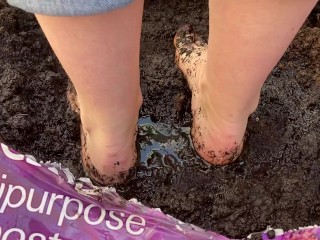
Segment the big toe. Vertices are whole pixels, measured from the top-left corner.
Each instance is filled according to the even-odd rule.
[[[191,25],[185,25],[181,27],[180,27],[176,33],[174,40],[174,44],[177,49],[178,50],[180,50],[182,48],[187,47],[195,43],[195,37],[196,35],[194,29]]]
[[[201,62],[206,59],[205,55],[207,47],[206,43],[195,33],[194,28],[190,25],[185,25],[179,28],[175,36],[174,41],[174,45],[176,48],[176,63],[186,76],[192,75],[194,71],[191,67],[191,65],[195,66],[200,59]]]

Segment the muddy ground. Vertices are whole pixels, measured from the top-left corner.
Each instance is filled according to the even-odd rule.
[[[141,76],[144,104],[141,110],[139,137],[141,161],[127,185],[117,188],[127,198],[135,197],[148,206],[161,208],[164,212],[172,215],[184,221],[234,237],[241,237],[253,232],[264,230],[267,226],[280,227],[287,229],[316,224],[320,224],[320,77],[320,22],[314,13],[309,19],[281,61],[272,73],[262,91],[261,103],[250,119],[248,129],[249,134],[244,151],[239,161],[229,166],[221,167],[209,167],[196,156],[190,144],[190,139],[188,134],[191,121],[190,108],[190,93],[183,77],[174,65],[174,50],[172,42],[175,31],[183,23],[192,23],[201,35],[206,37],[208,32],[208,10],[206,1],[169,0],[163,1],[150,0],[146,2],[142,37]],[[33,16],[7,6],[3,0],[0,1],[0,131],[7,143],[20,151],[32,154],[41,160],[58,161],[71,168],[74,174],[78,176],[83,175],[79,161],[80,155],[79,120],[69,107],[65,95],[67,84],[67,77],[52,52]]]

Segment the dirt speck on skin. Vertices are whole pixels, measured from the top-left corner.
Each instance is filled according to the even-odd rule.
[[[193,24],[200,35],[206,38],[208,34],[208,9],[206,1],[159,1],[147,0],[145,6],[141,54],[141,81],[144,98],[144,104],[141,110],[141,117],[139,131],[140,161],[128,184],[117,189],[127,198],[135,197],[147,206],[160,208],[165,212],[183,221],[233,237],[243,237],[250,233],[266,229],[268,225],[289,229],[320,223],[320,113],[320,35],[319,16],[315,13],[311,16],[269,78],[263,89],[259,108],[250,118],[245,149],[239,160],[231,165],[220,167],[210,166],[197,157],[190,143],[191,112],[190,107],[190,92],[182,75],[175,66],[173,39],[176,30],[183,24]],[[68,105],[66,96],[67,78],[32,15],[7,6],[3,0],[0,0],[0,131],[5,141],[17,150],[31,154],[42,160],[58,161],[70,168],[75,175],[84,176],[80,162],[80,140],[79,119]]]

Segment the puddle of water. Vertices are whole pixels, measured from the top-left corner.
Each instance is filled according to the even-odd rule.
[[[139,155],[140,162],[136,174],[140,176],[156,176],[165,174],[166,175],[170,173],[180,171],[182,167],[192,166],[205,173],[210,170],[210,166],[197,155],[193,147],[190,135],[190,127],[177,127],[173,125],[164,124],[159,122],[153,122],[150,117],[143,117],[139,119],[139,148],[140,152]]]

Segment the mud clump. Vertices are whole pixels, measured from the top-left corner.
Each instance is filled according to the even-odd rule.
[[[125,186],[117,187],[121,194],[127,198],[135,197],[147,206],[160,208],[165,212],[183,221],[233,237],[243,237],[250,233],[266,229],[268,225],[289,229],[320,223],[320,120],[320,31],[316,15],[312,15],[289,48],[281,61],[273,71],[263,89],[259,109],[249,118],[248,135],[244,151],[238,161],[228,166],[218,167],[209,166],[196,156],[190,140],[191,113],[190,104],[190,92],[182,75],[175,65],[173,39],[175,32],[181,25],[189,23],[195,26],[198,33],[206,39],[208,32],[208,9],[206,1],[159,1],[147,0],[145,6],[141,55],[141,82],[144,99],[139,127],[140,163],[132,174],[130,182]],[[76,175],[84,176],[80,161],[80,141],[79,118],[68,105],[66,95],[68,79],[49,46],[33,16],[8,6],[4,0],[0,0],[0,133],[8,144],[20,151],[29,153],[42,160],[60,161]]]

